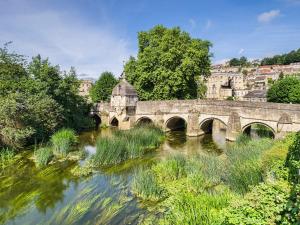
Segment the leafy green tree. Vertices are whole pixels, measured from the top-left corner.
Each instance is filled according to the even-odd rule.
[[[286,103],[292,103],[299,104],[300,102],[300,79],[297,77],[290,77],[288,76],[283,78],[276,81],[267,92],[267,98],[269,102]]]
[[[52,66],[47,60],[42,60],[40,56],[34,57],[31,63],[28,65],[23,56],[9,52],[6,44],[4,48],[0,48],[0,147],[4,147],[21,148],[27,144],[46,139],[56,130],[61,127],[69,127],[77,130],[87,127],[91,127],[92,123],[88,116],[91,107],[86,102],[78,93],[79,88],[79,84],[74,68],[67,73],[62,73],[57,66]]]
[[[112,90],[118,82],[114,76],[111,72],[103,72],[100,76],[100,77],[92,87],[90,91],[90,96],[93,102],[108,101],[111,95],[112,91]]]
[[[261,65],[273,65],[277,64],[282,65],[287,65],[291,63],[300,62],[300,47],[298,50],[294,50],[286,54],[278,55],[272,56],[274,57],[269,57],[265,58],[261,61]]]
[[[62,118],[62,122],[61,126],[72,128],[76,130],[87,127],[91,126],[91,122],[87,118],[90,110],[90,106],[81,95],[80,97],[78,93],[80,83],[77,78],[75,69],[73,68],[67,73],[62,74],[60,71],[58,66],[51,65],[48,59],[43,60],[39,55],[33,58],[31,63],[29,64],[28,69],[30,76],[34,79],[37,86],[30,91],[36,93],[45,92],[49,96],[55,100],[63,109],[61,117]]]
[[[178,27],[169,29],[163,26],[159,25],[145,32],[139,32],[138,37],[138,47],[139,49],[137,59],[131,57],[125,66],[126,78],[136,89],[141,100],[185,99],[192,99],[197,97],[197,78],[200,76],[210,76],[210,59],[211,55],[209,51],[211,46],[210,42],[198,39],[191,38],[189,34],[183,31]]]

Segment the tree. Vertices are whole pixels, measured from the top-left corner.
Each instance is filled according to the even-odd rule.
[[[300,62],[300,49],[296,50],[294,50],[286,54],[278,55],[272,56],[274,57],[269,57],[265,58],[261,61],[261,65],[276,65],[274,64],[282,65],[286,65],[297,62]]]
[[[159,25],[145,32],[139,32],[138,37],[138,47],[139,47],[137,59],[131,57],[125,66],[126,78],[136,89],[141,100],[185,99],[192,99],[197,97],[197,78],[201,76],[205,77],[210,75],[210,59],[211,55],[209,51],[211,46],[210,42],[198,39],[191,38],[189,34],[183,31],[178,27],[169,29]]]
[[[40,56],[34,57],[29,65],[24,59],[24,57],[8,51],[7,44],[4,48],[0,48],[0,147],[4,147],[21,148],[25,145],[46,139],[54,132],[61,127],[69,127],[77,130],[87,127],[91,127],[92,123],[88,116],[90,111],[90,107],[82,97],[78,95],[79,83],[75,70],[71,69],[69,73],[62,73],[57,66],[52,66],[47,59],[43,61]]]
[[[286,103],[292,103],[299,104],[300,102],[300,79],[297,77],[288,77],[288,76],[276,81],[267,92],[267,98],[269,102]]]
[[[244,67],[248,65],[249,65],[248,59],[244,56],[243,55],[240,59],[236,58],[234,58],[229,61],[229,65],[232,66],[240,66]]]
[[[90,91],[90,96],[93,102],[106,101],[108,101],[111,95],[112,91],[112,90],[116,85],[118,82],[112,73],[106,71],[101,74],[100,77],[93,86]]]

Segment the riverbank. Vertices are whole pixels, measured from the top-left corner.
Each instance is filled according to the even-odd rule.
[[[184,224],[189,221],[193,224],[238,224],[234,218],[248,218],[248,205],[256,207],[252,200],[276,199],[275,195],[283,199],[280,203],[271,201],[261,209],[257,208],[249,209],[262,215],[267,211],[269,215],[278,215],[279,211],[271,205],[279,204],[281,210],[290,197],[283,193],[293,189],[288,178],[288,173],[284,164],[289,145],[294,141],[293,136],[283,141],[274,141],[267,139],[262,139],[258,141],[250,141],[246,139],[240,139],[238,143],[225,143],[225,134],[220,132],[213,136],[204,136],[196,138],[185,137],[183,133],[169,133],[157,149],[148,151],[136,158],[126,160],[116,165],[94,167],[92,173],[82,174],[76,174],[76,168],[84,166],[97,152],[97,139],[112,137],[114,131],[107,129],[79,134],[75,151],[85,152],[85,158],[74,160],[55,160],[46,166],[42,167],[37,166],[32,160],[32,153],[27,152],[17,155],[17,159],[3,168],[0,173],[0,223],[7,224],[125,224]],[[259,222],[270,221],[265,218],[260,218]],[[266,198],[254,198],[265,194]]]

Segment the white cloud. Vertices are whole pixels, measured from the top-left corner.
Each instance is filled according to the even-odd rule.
[[[189,23],[192,29],[194,29],[196,26],[197,25],[195,20],[191,18],[189,19]]]
[[[240,55],[244,53],[245,51],[245,49],[241,48],[238,53]]]
[[[272,11],[261,13],[263,14],[258,15],[257,19],[258,19],[259,22],[264,23],[268,23],[270,22],[277,17],[280,16],[280,10],[270,10]]]
[[[206,31],[207,30],[211,28],[213,24],[211,20],[207,20],[205,27]]]
[[[19,53],[27,55],[31,57],[40,53],[44,57],[48,57],[53,64],[60,64],[63,70],[69,69],[73,65],[79,74],[86,74],[94,78],[98,77],[100,73],[106,70],[113,72],[117,77],[122,71],[123,61],[128,59],[130,55],[136,53],[130,49],[129,44],[127,40],[117,35],[112,29],[102,26],[98,26],[86,24],[71,14],[64,12],[51,11],[34,11],[27,13],[18,13],[12,17],[9,14],[1,16],[0,23],[0,45],[9,41],[13,41],[12,48]]]

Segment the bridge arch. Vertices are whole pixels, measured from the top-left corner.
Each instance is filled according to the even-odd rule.
[[[212,133],[213,131],[214,122],[218,122],[219,123],[218,125],[220,126],[218,126],[220,130],[226,130],[227,128],[227,124],[222,119],[214,117],[211,117],[207,118],[201,121],[199,125],[200,129],[205,133]]]
[[[249,123],[242,127],[242,133],[249,135],[251,135],[251,131],[253,130],[257,130],[255,132],[257,136],[268,137],[275,138],[276,134],[276,132],[274,128],[266,123],[264,123],[259,121],[255,121],[250,123]]]
[[[165,123],[165,130],[168,131],[185,131],[187,127],[187,123],[185,119],[179,116],[172,116],[174,117],[170,117]]]
[[[144,117],[141,117],[137,120],[135,124],[138,125],[153,124],[154,124],[154,123],[152,119],[146,116],[142,116]]]
[[[91,116],[94,121],[95,126],[96,130],[99,126],[100,124],[101,126],[101,122],[102,124],[101,116],[95,113],[94,112]]]
[[[110,122],[110,126],[114,127],[118,127],[119,125],[119,120],[115,117],[113,117]]]

